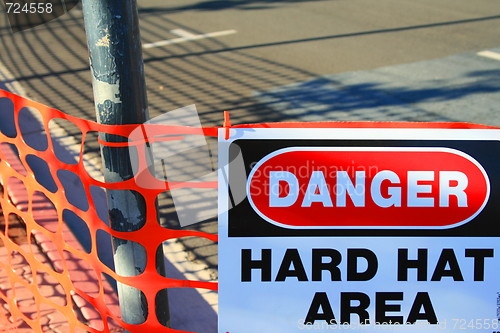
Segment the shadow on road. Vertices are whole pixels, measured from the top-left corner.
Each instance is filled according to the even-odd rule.
[[[500,70],[468,71],[466,75],[470,82],[454,85],[436,82],[429,82],[427,87],[415,87],[395,86],[389,87],[383,82],[367,82],[347,85],[330,77],[322,77],[308,81],[279,88],[258,94],[258,98],[279,110],[284,110],[289,119],[299,121],[313,117],[317,120],[385,121],[454,121],[442,115],[434,114],[430,110],[414,107],[415,104],[424,103],[432,103],[436,104],[461,99],[476,95],[498,94],[500,90],[500,83],[498,79]]]
[[[241,0],[234,1],[228,0],[213,0],[209,1],[201,1],[195,4],[173,7],[153,7],[143,8],[139,10],[139,13],[152,13],[156,14],[161,13],[166,13],[189,10],[202,11],[227,10],[228,9],[251,10],[270,9],[300,2],[311,2],[311,0]],[[313,1],[329,1],[327,0],[312,0]]]

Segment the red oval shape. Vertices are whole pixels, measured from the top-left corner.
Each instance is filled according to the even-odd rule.
[[[479,214],[486,204],[490,191],[489,179],[483,167],[469,155],[454,149],[445,148],[361,147],[294,147],[279,150],[263,158],[251,171],[247,184],[247,195],[254,210],[265,220],[282,227],[300,229],[349,228],[381,229],[385,228],[408,229],[445,229],[465,224]]]

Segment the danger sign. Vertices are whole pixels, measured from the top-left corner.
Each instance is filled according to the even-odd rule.
[[[497,225],[500,178],[500,162],[495,152],[500,152],[500,130],[467,124],[416,125],[403,123],[397,128],[392,126],[351,124],[351,129],[332,123],[330,128],[233,128],[229,140],[220,139],[219,210],[219,332],[300,332],[304,330],[356,330],[374,332],[382,330],[394,331],[454,332],[458,330],[493,332],[499,330],[497,314],[500,310],[500,263],[498,259],[500,229]]]
[[[470,156],[457,150],[444,148],[392,148],[356,147],[350,148],[294,147],[282,149],[268,155],[258,162],[250,172],[247,191],[249,202],[257,213],[266,220],[281,226],[293,228],[328,227],[376,227],[398,226],[402,228],[421,227],[447,228],[469,221],[483,208],[489,195],[489,180],[482,166]]]

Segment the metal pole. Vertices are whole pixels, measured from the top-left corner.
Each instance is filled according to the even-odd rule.
[[[143,63],[136,0],[83,0],[83,11],[89,51],[97,120],[102,124],[118,125],[123,124],[141,124],[148,120],[148,114]],[[110,224],[113,229],[119,231],[135,231],[142,227],[146,221],[146,209],[144,200],[137,192],[130,190],[107,190]],[[116,272],[123,276],[133,276],[142,273],[146,263],[146,254],[144,248],[137,243],[113,237],[113,252]],[[128,147],[119,148],[102,146],[101,151],[104,167],[104,177],[106,182],[117,182],[133,178],[133,172]],[[142,324],[148,316],[146,300],[142,292],[133,287],[118,283],[118,293],[123,321],[132,324]],[[165,326],[169,326],[169,314],[166,293],[161,293],[161,297],[157,297],[156,303],[158,320]],[[157,254],[157,266],[159,272],[164,275],[163,250],[160,248]],[[122,142],[128,139],[106,134],[103,139],[108,142]]]

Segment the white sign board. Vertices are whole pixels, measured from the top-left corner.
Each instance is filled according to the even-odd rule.
[[[455,128],[251,128],[231,129],[230,140],[225,140],[222,132],[219,142],[219,333],[288,333],[308,331],[419,332],[448,332],[465,331],[500,332],[498,318],[500,307],[500,129],[459,129]]]

